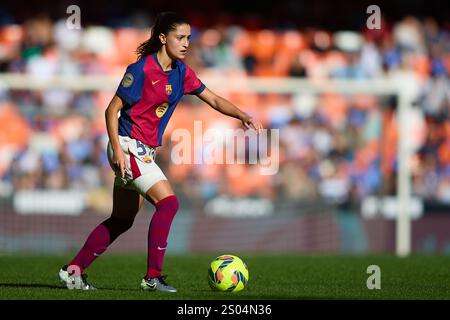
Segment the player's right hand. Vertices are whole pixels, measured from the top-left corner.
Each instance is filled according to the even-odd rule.
[[[125,160],[125,156],[122,150],[118,150],[113,152],[113,164],[120,170],[122,178],[126,177],[125,176],[125,173],[127,169],[127,165]]]

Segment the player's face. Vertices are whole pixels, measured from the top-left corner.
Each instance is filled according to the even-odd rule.
[[[191,34],[191,30],[190,25],[186,24],[182,24],[177,26],[175,30],[170,31],[166,37],[167,40],[166,45],[166,50],[169,56],[173,59],[184,59],[189,46]]]

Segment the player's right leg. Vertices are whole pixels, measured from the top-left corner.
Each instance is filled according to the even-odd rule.
[[[149,227],[148,240],[147,272],[141,283],[141,288],[146,291],[178,292],[177,290],[166,282],[165,277],[161,274],[163,262],[167,245],[167,240],[171,225],[179,206],[177,198],[170,184],[167,180],[161,180],[149,188],[146,194],[146,199],[155,205],[156,210],[152,217]]]
[[[115,185],[113,193],[113,208],[111,216],[96,227],[88,237],[84,245],[79,252],[71,262],[60,269],[59,274],[60,281],[65,284],[67,288],[74,289],[91,290],[95,288],[87,282],[87,276],[84,271],[96,258],[100,256],[117,237],[129,229],[132,225],[136,215],[142,206],[144,198],[140,196],[138,192]]]

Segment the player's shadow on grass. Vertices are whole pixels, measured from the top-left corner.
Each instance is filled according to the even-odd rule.
[[[27,288],[25,287],[32,288],[39,288],[58,289],[66,289],[66,288],[60,285],[54,285],[35,283],[0,283],[0,288],[3,287],[8,287]]]
[[[39,288],[56,289],[67,290],[67,288],[62,285],[54,285],[38,283],[0,283],[0,288],[6,287],[15,288]],[[136,289],[117,288],[103,287],[98,288],[97,286],[97,289],[103,291],[103,290],[120,291],[136,291]]]
[[[102,290],[119,291],[140,291],[139,289],[133,288],[119,288],[115,287],[117,288],[105,287],[97,287],[98,290]]]

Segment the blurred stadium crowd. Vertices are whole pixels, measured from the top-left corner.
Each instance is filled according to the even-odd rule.
[[[195,200],[205,200],[224,194],[236,197],[259,197],[300,201],[314,201],[326,199],[336,202],[357,201],[368,195],[391,194],[395,188],[395,162],[397,131],[394,117],[395,100],[391,97],[329,93],[314,95],[307,92],[292,94],[260,94],[252,92],[222,92],[220,87],[213,89],[261,120],[266,128],[280,128],[280,171],[274,176],[261,176],[257,165],[174,165],[170,160],[171,145],[170,134],[175,128],[186,128],[192,132],[194,120],[203,120],[204,127],[239,127],[239,122],[222,116],[194,97],[186,97],[178,107],[166,131],[163,147],[158,150],[158,162],[178,192]],[[448,25],[440,25],[432,17],[423,19],[408,16],[395,22],[383,21],[381,30],[332,31],[313,28],[277,30],[268,29],[250,30],[236,24],[222,24],[209,28],[198,28],[193,24],[192,44],[187,62],[200,76],[219,75],[234,79],[253,76],[308,78],[314,80],[330,78],[343,79],[367,79],[394,74],[402,70],[413,70],[420,79],[422,92],[418,95],[417,106],[423,115],[415,137],[419,146],[414,158],[413,175],[413,192],[427,200],[450,203],[450,83],[450,31]],[[50,89],[38,91],[10,90],[0,83],[0,194],[7,197],[17,190],[78,188],[92,191],[94,205],[109,197],[113,178],[105,153],[107,138],[104,122],[104,111],[113,95],[113,91],[77,92],[59,89]],[[120,78],[128,64],[136,60],[134,52],[138,44],[149,37],[149,28],[92,26],[68,31],[64,20],[57,21],[40,15],[21,24],[5,24],[0,26],[0,72],[28,74],[44,78],[54,75],[106,75]]]

